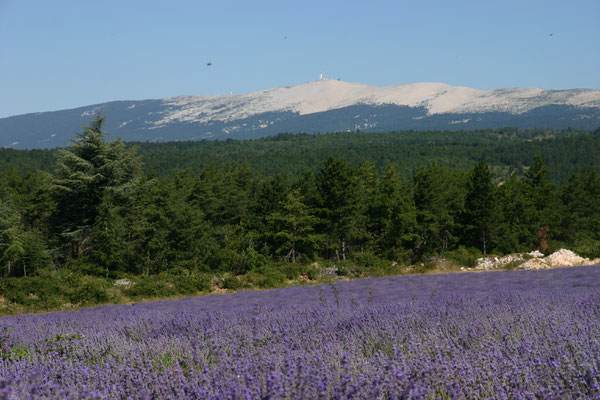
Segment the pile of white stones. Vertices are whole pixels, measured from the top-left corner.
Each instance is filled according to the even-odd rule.
[[[484,257],[477,259],[477,263],[474,269],[481,270],[497,269],[503,267],[510,263],[517,261],[524,261],[515,268],[520,269],[545,269],[558,267],[562,267],[586,265],[600,264],[600,258],[594,259],[585,258],[580,256],[568,249],[561,249],[545,257],[540,251],[537,250],[526,254],[532,258],[527,259],[521,254],[508,255],[503,257]]]

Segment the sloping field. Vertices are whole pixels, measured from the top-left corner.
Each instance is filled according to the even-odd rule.
[[[257,399],[306,398],[417,399],[450,398],[471,399],[598,398],[600,391],[600,267],[593,266],[536,271],[511,271],[374,278],[323,285],[221,295],[131,305],[98,307],[86,310],[0,318],[0,398],[181,399]]]

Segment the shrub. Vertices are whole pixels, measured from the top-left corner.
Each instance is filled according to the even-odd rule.
[[[211,292],[213,288],[212,285],[212,275],[203,273],[195,272],[197,273],[191,273],[187,278],[187,282],[194,287],[197,291],[204,292]]]
[[[436,266],[436,262],[434,261],[426,261],[426,262],[419,264],[418,265],[414,271],[414,272],[422,274],[435,270]]]
[[[174,284],[177,293],[189,295],[197,294],[197,292],[210,292],[212,289],[212,280],[211,275],[204,274],[199,272],[194,272],[181,268],[168,271],[170,273],[162,273],[158,276],[168,284]]]
[[[109,296],[108,291],[111,286],[107,280],[91,276],[78,276],[76,279],[76,286],[68,294],[68,298],[71,303],[78,304],[97,304],[109,302]]]
[[[346,276],[349,274],[348,270],[349,264],[346,262],[341,262],[336,265],[337,269],[336,274],[339,276],[345,277]]]
[[[595,240],[590,238],[586,238],[577,242],[577,245],[573,249],[574,252],[583,257],[591,258],[592,259],[600,257],[600,240]]]
[[[478,258],[482,257],[482,253],[478,249],[472,248],[466,248],[463,246],[459,246],[458,249],[451,251],[445,253],[445,257],[449,259],[453,260],[462,265],[471,268],[475,267],[477,263]]]
[[[364,267],[369,268],[378,267],[385,263],[388,264],[379,257],[373,253],[368,251],[366,252],[358,253],[354,254],[352,258],[360,267]]]
[[[71,271],[80,275],[88,275],[100,277],[105,277],[109,274],[108,270],[96,264],[90,263],[86,257],[79,257],[75,259],[68,259],[64,266],[64,270]]]
[[[300,275],[304,274],[306,268],[300,264],[294,263],[287,263],[285,264],[284,264],[279,267],[282,273],[285,275],[286,279],[292,280],[297,279]]]
[[[303,273],[308,279],[313,280],[317,280],[319,277],[320,273],[320,269],[315,264],[304,266]]]
[[[522,263],[523,265],[523,261],[517,260],[508,263],[502,266],[502,269],[507,270],[512,270],[517,269]]]
[[[63,297],[64,291],[58,279],[45,279],[39,276],[30,277],[10,278],[6,280],[6,289],[3,295],[8,301],[26,306],[35,310],[42,309],[46,309],[60,307],[63,302]]]
[[[241,289],[242,285],[242,284],[238,278],[238,277],[230,275],[223,278],[221,284],[224,289],[235,290]]]
[[[280,270],[276,268],[272,267],[263,267],[253,271],[249,274],[251,279],[255,282],[258,287],[265,289],[270,288],[274,288],[279,287],[285,282],[286,278],[285,274]]]
[[[123,291],[128,296],[134,298],[142,298],[165,297],[173,296],[177,294],[176,285],[168,280],[170,280],[168,275],[154,275],[156,276],[140,277],[135,280],[135,284]]]
[[[105,303],[115,299],[111,292],[112,282],[106,279],[65,270],[45,269],[39,269],[36,276],[4,279],[1,289],[2,294],[9,302],[21,305],[32,310],[46,310],[56,308],[60,308],[66,303],[85,305]]]

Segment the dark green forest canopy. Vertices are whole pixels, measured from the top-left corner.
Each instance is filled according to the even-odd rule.
[[[548,166],[552,183],[563,184],[575,173],[600,165],[600,129],[593,132],[579,129],[556,130],[503,128],[497,129],[470,131],[409,131],[377,133],[282,134],[272,137],[246,141],[237,140],[153,143],[128,143],[136,148],[145,172],[164,177],[172,175],[179,170],[190,169],[196,175],[213,162],[218,165],[244,162],[260,175],[272,175],[283,173],[297,177],[305,168],[315,173],[328,157],[343,158],[352,166],[357,166],[368,160],[380,173],[390,164],[396,165],[401,175],[407,177],[413,176],[419,166],[435,162],[454,170],[466,170],[471,168],[479,161],[484,161],[492,167],[496,181],[503,180],[516,171],[520,176],[536,155],[542,156]],[[0,172],[13,168],[21,173],[38,169],[50,172],[55,162],[57,150],[26,150],[0,149]]]
[[[236,276],[252,274],[259,280],[277,275],[277,283],[287,279],[280,269],[289,264],[322,262],[378,270],[394,264],[408,265],[450,255],[466,266],[481,255],[567,248],[587,257],[600,256],[600,174],[598,170],[600,131],[497,130],[470,132],[398,132],[375,134],[280,135],[272,138],[250,141],[201,142],[127,145],[120,140],[108,140],[102,128],[103,116],[99,116],[75,138],[70,147],[53,151],[2,151],[3,168],[0,172],[0,275],[8,278],[44,276],[45,271],[69,271],[87,276],[118,278],[128,274],[150,276],[166,273],[180,275],[221,273]],[[24,303],[23,290],[14,290],[11,302]],[[287,280],[300,276],[294,271]]]

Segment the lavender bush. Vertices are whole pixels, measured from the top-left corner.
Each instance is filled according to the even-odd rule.
[[[600,398],[600,267],[581,267],[543,271],[514,271],[375,278],[324,285],[210,296],[141,304],[100,307],[86,310],[0,318],[0,399],[70,398],[75,399],[342,399],[577,399]]]

